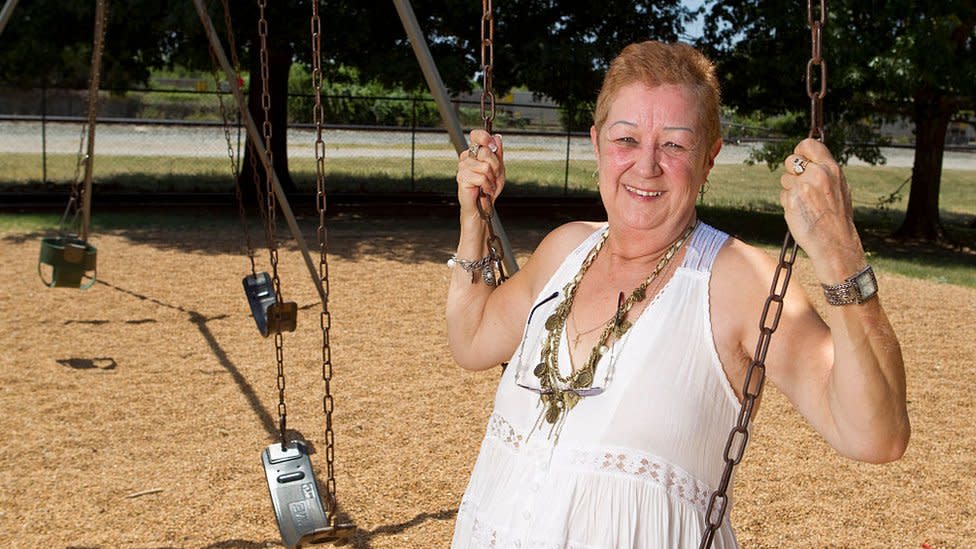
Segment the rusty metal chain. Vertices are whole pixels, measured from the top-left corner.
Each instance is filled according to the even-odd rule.
[[[481,55],[482,91],[480,107],[480,111],[485,130],[491,134],[493,121],[495,117],[495,97],[493,91],[494,37],[494,21],[492,0],[482,0],[483,11],[481,21]]]
[[[812,50],[811,57],[807,64],[806,73],[806,86],[807,94],[811,101],[811,125],[809,133],[809,137],[824,141],[823,98],[826,94],[827,72],[827,65],[822,56],[822,32],[826,17],[826,11],[825,0],[819,0],[819,12],[815,17],[813,0],[808,0],[807,4],[808,10],[808,23],[811,29],[811,40]],[[816,79],[814,75],[814,67],[819,67],[819,89],[814,90]]]
[[[325,441],[327,512],[332,526],[335,526],[335,513],[337,509],[336,488],[334,465],[334,434],[332,420],[334,402],[331,392],[331,382],[333,374],[330,340],[331,316],[327,305],[330,294],[328,260],[327,262],[328,241],[325,223],[326,202],[325,181],[325,146],[323,138],[324,112],[321,95],[322,81],[323,77],[321,67],[321,20],[319,15],[318,0],[313,0],[311,22],[312,50],[312,81],[315,99],[313,110],[313,119],[316,130],[315,150],[316,172],[316,207],[319,217],[317,232],[320,255],[319,274],[324,290],[325,297],[320,315],[320,324],[322,335],[322,362],[321,369],[324,388],[324,393],[322,402],[325,419]]]
[[[82,122],[80,133],[78,150],[74,176],[70,184],[69,199],[60,222],[59,234],[62,238],[68,235],[69,231],[66,227],[76,227],[80,210],[82,187],[83,182],[81,169],[87,160],[87,156],[85,152],[86,145],[87,125],[87,119]]]
[[[228,44],[228,48],[237,79],[235,85],[243,86],[243,81],[240,75],[240,64],[236,46],[236,40],[234,35],[231,14],[227,0],[222,0],[225,26],[227,35]],[[249,159],[253,183],[255,188],[255,194],[258,205],[265,201],[265,194],[263,189],[261,188],[256,156],[257,152],[252,143],[248,143],[250,150],[250,154],[245,154]],[[267,215],[264,208],[257,208],[260,215],[265,232],[266,241],[269,241],[267,231]],[[245,117],[246,113],[242,110],[239,114],[241,118]],[[246,104],[241,104],[240,109],[247,109]]]
[[[91,73],[89,79],[89,90],[87,100],[88,114],[80,126],[79,145],[73,178],[71,182],[69,200],[60,223],[59,234],[63,237],[67,236],[66,225],[73,228],[77,228],[78,215],[80,214],[81,202],[84,191],[83,186],[84,179],[87,167],[89,156],[86,151],[89,122],[92,118],[91,113],[96,104],[93,100],[92,88],[100,74],[100,56],[98,52],[99,34],[104,34],[105,24],[99,21],[99,13],[104,17],[105,12],[100,10],[96,4]],[[97,94],[97,83],[93,93]],[[81,171],[85,167],[85,174]]]
[[[235,195],[238,207],[238,214],[242,230],[246,251],[249,261],[252,275],[256,275],[256,269],[255,254],[247,222],[247,218],[242,191],[240,184],[240,171],[237,157],[233,145],[233,141],[230,131],[230,124],[229,119],[221,90],[221,81],[215,52],[211,48],[210,53],[218,103],[227,150],[235,185]],[[232,86],[240,86],[240,69],[235,50],[235,44],[229,6],[227,0],[222,0],[226,33],[234,69],[235,81],[228,84]]]
[[[266,157],[265,168],[265,187],[267,212],[266,227],[270,260],[272,268],[272,281],[276,296],[276,314],[283,302],[278,269],[278,252],[275,234],[276,214],[276,204],[273,186],[274,171],[271,144],[272,133],[270,117],[271,104],[268,81],[269,75],[269,60],[267,44],[268,23],[266,16],[266,0],[258,0],[259,12],[258,28],[260,43],[260,69],[262,81],[261,101],[264,117],[262,126]],[[287,410],[285,400],[285,386],[283,343],[283,336],[281,330],[281,322],[276,321],[274,335],[277,370],[277,386],[279,394],[278,406],[280,438],[283,450],[286,443],[286,424]]]
[[[719,485],[709,498],[706,513],[707,525],[701,541],[700,548],[710,548],[715,533],[721,525],[725,516],[729,499],[727,493],[731,481],[734,468],[742,459],[749,436],[749,424],[764,385],[766,368],[765,361],[768,348],[773,333],[777,329],[798,248],[787,231],[780,253],[779,260],[760,319],[760,333],[753,359],[748,367],[743,387],[743,401],[735,424],[729,434],[723,456],[725,467]],[[768,320],[772,309],[772,322]]]
[[[495,98],[493,91],[494,39],[494,21],[492,0],[482,0],[481,35],[481,56],[482,90],[480,107],[484,130],[491,135],[496,111]],[[485,221],[488,234],[487,240],[488,254],[491,263],[486,269],[486,273],[492,273],[485,277],[486,282],[492,281],[497,285],[508,279],[503,267],[504,251],[500,237],[496,233],[493,226],[494,209],[491,197],[481,190],[476,204],[481,218]]]
[[[709,498],[706,513],[706,527],[698,548],[705,549],[711,546],[715,533],[721,525],[726,513],[729,499],[728,490],[735,466],[741,462],[749,436],[749,425],[764,384],[766,371],[765,361],[772,335],[778,327],[798,247],[791,234],[787,231],[780,251],[779,260],[759,321],[760,333],[753,359],[748,366],[742,391],[743,399],[735,424],[728,436],[723,455],[725,465],[719,485]],[[826,18],[825,0],[819,0],[819,16],[815,18],[812,0],[808,0],[808,22],[811,28],[812,56],[806,66],[806,89],[811,101],[811,124],[809,137],[824,140],[822,99],[826,93],[826,63],[821,54],[822,31]],[[814,66],[820,66],[819,90],[814,91]],[[772,311],[772,322],[768,321]]]

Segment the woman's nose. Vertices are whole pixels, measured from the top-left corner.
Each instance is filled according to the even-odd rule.
[[[652,145],[648,147],[641,147],[638,152],[638,156],[636,164],[638,169],[638,173],[643,177],[655,177],[661,175],[660,156],[661,152],[658,147]]]

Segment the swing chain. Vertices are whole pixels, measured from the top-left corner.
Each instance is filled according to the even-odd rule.
[[[256,275],[256,267],[254,250],[247,223],[247,219],[242,192],[240,185],[240,170],[238,166],[238,160],[235,154],[232,137],[230,133],[230,124],[228,115],[221,90],[221,82],[217,68],[218,64],[215,52],[210,48],[211,63],[214,68],[213,77],[216,89],[216,93],[228,155],[235,184],[235,195],[238,207],[238,213],[243,234],[247,254],[250,264],[252,275]],[[233,58],[235,81],[229,84],[233,86],[238,86],[240,81],[239,70],[235,49],[235,44],[231,22],[229,6],[226,0],[222,0],[224,19],[229,49]]]
[[[94,137],[94,127],[97,116],[97,107],[102,57],[107,26],[107,0],[96,1],[94,34],[87,106],[88,110],[87,117],[81,124],[79,146],[74,176],[70,186],[70,197],[61,220],[59,231],[61,237],[69,236],[70,227],[77,228],[79,215],[81,211],[85,195],[84,181],[91,177],[93,147],[89,146]],[[81,239],[87,239],[87,221],[81,220],[84,225],[79,232]],[[84,164],[85,174],[82,176],[81,169]],[[68,225],[69,229],[64,228]]]
[[[82,181],[81,167],[86,161],[85,147],[86,143],[87,125],[87,119],[82,122],[80,133],[79,147],[75,169],[74,177],[71,182],[69,200],[61,219],[59,230],[59,236],[64,237],[68,236],[70,229],[66,229],[66,226],[74,228],[77,224],[77,219],[80,212],[81,197],[83,190],[81,187]]]
[[[726,513],[729,499],[727,493],[734,469],[742,460],[749,436],[749,424],[764,386],[766,370],[765,361],[772,335],[777,328],[783,311],[784,301],[798,249],[797,245],[791,234],[787,231],[780,251],[779,260],[759,321],[760,333],[753,358],[747,369],[742,391],[743,399],[736,422],[729,434],[723,454],[725,465],[719,485],[709,498],[706,513],[706,526],[699,548],[704,549],[711,547],[715,532],[721,525]],[[808,0],[808,22],[811,28],[812,57],[807,64],[806,85],[808,95],[811,99],[811,127],[809,137],[824,140],[822,99],[826,93],[826,63],[821,54],[821,43],[822,31],[826,16],[825,0],[820,0],[819,18],[814,17],[812,0]],[[813,69],[815,65],[820,65],[820,91],[813,92]],[[771,310],[773,318],[769,321]]]
[[[278,269],[278,252],[275,234],[276,214],[276,205],[273,187],[273,155],[271,149],[271,141],[272,131],[270,117],[270,108],[271,104],[268,84],[269,72],[269,63],[267,43],[268,24],[265,12],[267,0],[258,0],[259,12],[258,28],[260,41],[260,56],[262,87],[261,101],[264,117],[262,126],[266,158],[265,168],[266,174],[265,187],[267,211],[266,227],[273,283],[277,305],[281,306],[283,302]],[[277,387],[279,395],[278,409],[279,417],[280,440],[283,452],[286,444],[286,415],[283,340],[280,322],[275,322],[275,331],[274,335],[277,370]],[[276,307],[276,314],[281,309]]]
[[[727,494],[734,468],[742,460],[749,436],[750,421],[764,385],[766,372],[765,359],[773,332],[777,329],[782,313],[786,293],[798,249],[789,232],[787,232],[780,252],[779,261],[760,318],[760,333],[753,359],[747,369],[742,391],[743,399],[736,422],[729,434],[725,447],[723,457],[725,465],[719,485],[709,498],[706,513],[707,526],[699,548],[710,548],[715,532],[721,525],[725,515],[729,499]],[[769,320],[771,309],[773,311],[771,323]]]
[[[481,56],[482,90],[480,107],[484,130],[491,134],[496,110],[495,97],[493,92],[494,36],[494,22],[492,0],[482,0],[483,13],[481,19]],[[479,194],[477,205],[480,217],[485,221],[488,233],[487,243],[489,264],[485,271],[485,282],[494,285],[504,282],[507,278],[503,268],[504,250],[500,238],[496,233],[493,226],[493,220],[494,210],[492,200],[482,189]]]
[[[819,139],[822,143],[825,139],[823,115],[823,98],[826,94],[827,72],[826,62],[822,56],[822,32],[825,21],[826,11],[825,0],[819,0],[819,16],[815,17],[813,0],[808,0],[808,23],[811,29],[811,38],[812,50],[811,57],[807,64],[806,73],[806,86],[807,94],[811,101],[811,126],[809,132],[809,137]],[[819,90],[814,90],[814,82],[818,79],[814,77],[814,66],[819,67]]]
[[[482,92],[480,106],[480,111],[484,124],[484,129],[491,134],[493,121],[495,117],[495,97],[493,93],[494,37],[494,22],[492,0],[482,0],[483,12],[481,20],[481,69],[483,80]]]
[[[331,391],[331,383],[333,372],[329,332],[331,325],[331,315],[328,308],[328,299],[330,295],[327,255],[328,247],[327,232],[325,224],[326,198],[324,181],[325,173],[325,146],[323,138],[324,112],[321,96],[322,81],[321,58],[321,21],[318,8],[318,0],[312,0],[311,30],[313,51],[312,56],[313,66],[312,77],[315,99],[313,118],[316,129],[315,151],[316,171],[316,207],[319,217],[317,232],[320,254],[319,274],[324,290],[325,297],[320,315],[320,325],[322,333],[322,377],[324,386],[323,405],[325,420],[325,433],[326,485],[327,497],[326,506],[331,525],[335,526],[335,513],[337,509],[336,486],[334,468],[334,435],[332,421],[334,403]]]

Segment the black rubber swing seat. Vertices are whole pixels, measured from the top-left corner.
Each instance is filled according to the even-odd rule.
[[[285,332],[291,332],[296,329],[297,309],[297,302],[284,302],[278,303],[276,294],[271,277],[266,272],[258,272],[246,276],[243,280],[243,285],[253,317],[261,335],[266,337],[270,334],[278,331]]]
[[[262,460],[276,517],[283,543],[287,548],[300,547],[304,544],[319,544],[345,540],[355,532],[354,524],[335,524],[322,504],[307,447],[301,441],[292,441],[283,447],[280,443],[271,444],[262,453]]]
[[[70,236],[44,237],[41,243],[38,267],[38,273],[42,281],[49,287],[58,287],[84,289],[90,288],[96,282],[97,249],[83,240]],[[51,267],[51,279],[46,279],[42,268],[43,264]],[[90,279],[83,283],[85,277]]]

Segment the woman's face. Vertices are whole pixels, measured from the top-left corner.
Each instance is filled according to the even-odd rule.
[[[721,140],[711,143],[705,143],[698,107],[693,94],[686,87],[677,85],[662,85],[650,88],[639,82],[620,88],[612,102],[605,123],[597,136],[595,127],[590,129],[598,164],[600,193],[611,225],[640,230],[659,228],[679,232],[694,219],[697,194],[709,172],[721,147]]]

